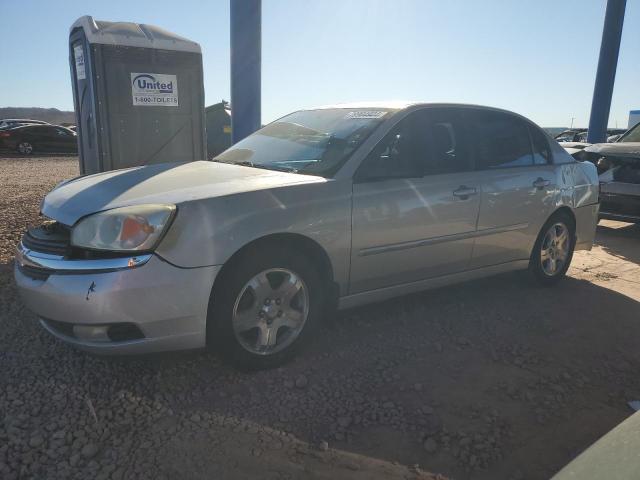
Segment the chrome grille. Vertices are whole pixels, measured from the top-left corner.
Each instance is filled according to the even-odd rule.
[[[50,221],[39,226],[29,229],[22,238],[22,243],[25,248],[34,251],[53,255],[68,256],[71,250],[70,245],[70,232],[69,228],[57,222]]]

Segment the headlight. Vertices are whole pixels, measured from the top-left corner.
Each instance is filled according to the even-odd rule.
[[[172,205],[140,205],[113,209],[97,213],[84,218],[72,229],[71,242],[74,246],[91,249],[115,251],[144,251],[153,249],[157,244],[170,224],[175,213],[176,207]]]

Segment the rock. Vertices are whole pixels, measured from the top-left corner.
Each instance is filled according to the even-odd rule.
[[[424,405],[421,409],[422,413],[426,415],[431,415],[434,413],[434,409],[430,406],[428,405]]]
[[[36,436],[31,437],[29,441],[29,446],[36,448],[43,444],[44,440],[40,435],[36,435]]]
[[[285,379],[284,386],[289,389],[290,389],[294,387],[294,381],[287,379],[286,381]]]
[[[341,417],[339,417],[337,421],[341,428],[347,428],[352,422],[352,421],[351,417],[345,416]]]
[[[464,437],[460,439],[458,444],[459,444],[460,447],[464,447],[470,445],[472,441],[471,438],[467,437]]]
[[[431,437],[429,437],[423,442],[423,446],[425,450],[429,453],[434,453],[438,450],[438,445],[436,441]]]
[[[81,453],[83,457],[88,459],[94,457],[97,453],[99,449],[97,445],[94,443],[89,443],[82,448]]]
[[[318,446],[321,451],[328,451],[329,447],[329,446],[328,442],[323,440],[324,441],[320,441]]]
[[[301,374],[301,375],[298,376],[295,381],[295,386],[298,388],[305,388],[308,384],[308,380],[306,376]]]

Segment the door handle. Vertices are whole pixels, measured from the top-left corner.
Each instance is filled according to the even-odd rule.
[[[533,184],[534,187],[540,190],[545,187],[550,185],[550,180],[548,180],[544,179],[540,177],[534,181]]]
[[[478,194],[476,188],[470,188],[463,185],[457,189],[453,191],[453,195],[461,199],[466,200],[469,196]]]

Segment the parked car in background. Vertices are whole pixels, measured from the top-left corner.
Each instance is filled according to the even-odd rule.
[[[39,152],[56,153],[77,153],[77,138],[76,133],[64,127],[47,124],[31,124],[16,126],[0,131],[0,149],[14,151],[26,155]]]
[[[562,132],[555,137],[557,141],[562,143],[566,142],[585,143],[587,142],[588,130],[583,128],[579,129],[572,129]],[[616,140],[621,135],[627,130],[614,128],[607,130],[607,142],[611,142]]]
[[[333,306],[346,308],[430,288],[518,269],[528,269],[544,285],[552,286],[565,275],[575,249],[591,249],[598,214],[598,183],[595,165],[574,159],[536,125],[520,115],[492,108],[449,104],[387,104],[333,106],[295,112],[271,123],[209,161],[149,165],[81,177],[59,185],[44,198],[41,212],[48,222],[25,233],[16,253],[15,279],[26,305],[40,317],[42,326],[57,338],[94,352],[120,354],[213,346],[229,361],[246,368],[264,368],[281,364],[314,335],[322,316]]]
[[[27,119],[2,119],[0,122],[0,130],[8,128],[12,128],[17,126],[33,124],[48,125],[49,123],[44,121]]]
[[[640,222],[640,124],[638,124],[625,133],[614,143],[593,144],[573,154],[575,158],[593,163],[597,166],[599,175],[601,205],[600,214],[601,218],[632,222]]]
[[[564,131],[560,133],[555,136],[556,141],[561,142],[559,143],[566,142],[582,142],[581,138],[581,134],[587,133],[587,129],[583,128],[577,128],[575,129],[569,129]]]

